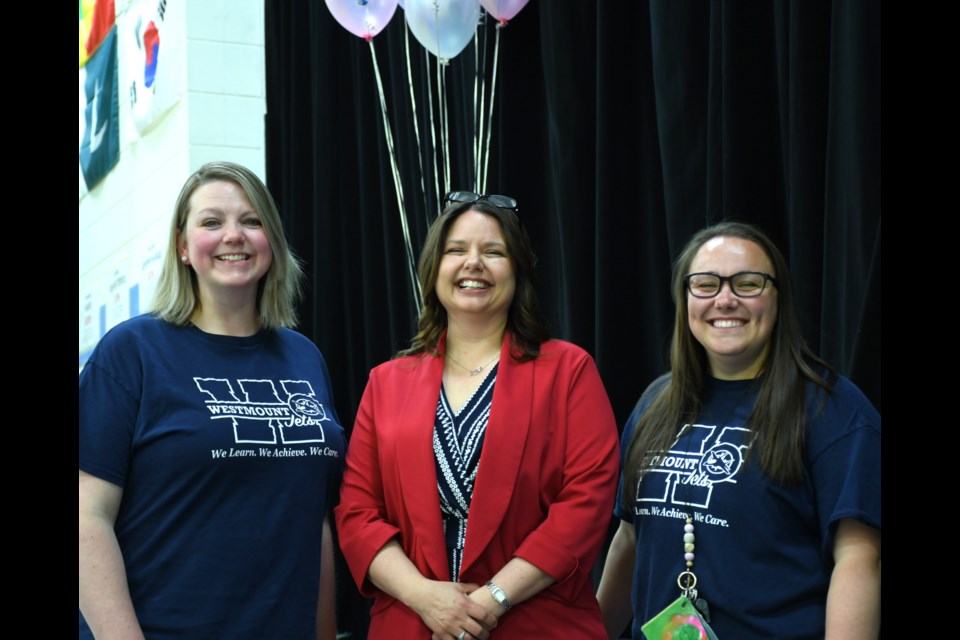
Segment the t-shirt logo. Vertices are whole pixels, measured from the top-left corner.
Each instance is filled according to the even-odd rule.
[[[323,404],[318,401],[309,380],[238,379],[234,381],[224,378],[209,378],[193,377],[198,389],[205,397],[205,404],[213,421],[226,420],[232,424],[235,443],[274,444],[295,444],[311,442],[325,442],[325,437],[322,422],[332,420],[327,415]]]
[[[708,508],[714,490],[719,486],[736,484],[736,476],[743,464],[744,455],[747,449],[750,431],[742,427],[722,427],[714,425],[693,424],[689,428],[689,432],[676,440],[666,452],[654,458],[651,462],[655,467],[646,472],[638,483],[636,500],[638,504],[670,504]]]

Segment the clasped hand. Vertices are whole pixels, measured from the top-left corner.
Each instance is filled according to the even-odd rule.
[[[480,640],[488,640],[490,631],[497,626],[497,617],[469,596],[480,587],[476,584],[434,581],[427,580],[421,593],[417,594],[412,607],[433,633],[432,640],[447,640],[458,637],[465,630],[471,636]]]

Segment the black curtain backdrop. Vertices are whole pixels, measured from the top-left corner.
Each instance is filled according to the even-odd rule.
[[[540,259],[540,295],[553,335],[579,344],[594,355],[621,425],[645,386],[665,369],[674,309],[669,288],[671,262],[694,231],[727,218],[755,223],[771,235],[791,263],[804,332],[812,348],[856,382],[880,409],[880,4],[870,0],[739,2],[532,0],[501,32],[488,192],[514,196]],[[414,333],[416,314],[369,43],[347,32],[318,0],[266,2],[267,182],[279,205],[295,252],[305,260],[311,286],[301,307],[301,330],[319,345],[330,367],[340,419],[350,431],[370,367],[390,358]],[[392,125],[415,256],[436,209],[420,191],[421,173],[407,78],[404,12],[399,8],[387,28],[373,39]],[[488,20],[478,29],[479,56],[470,44],[446,70],[451,136],[452,189],[473,189],[470,127],[476,59],[490,71],[494,21]],[[340,567],[340,629],[366,638],[365,605]],[[429,122],[424,97],[435,72],[425,72],[425,51],[410,34],[409,46],[422,144]],[[433,171],[425,179],[432,193]]]

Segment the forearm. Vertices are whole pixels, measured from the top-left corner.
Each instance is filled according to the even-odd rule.
[[[144,637],[139,625],[129,593],[123,560],[112,524],[108,521],[94,515],[81,514],[79,526],[79,608],[92,632],[98,640],[114,638],[135,639]]]
[[[337,631],[335,601],[335,562],[332,535],[328,518],[325,518],[323,526],[321,546],[321,570],[318,599],[316,636],[318,640],[335,640]]]
[[[367,577],[377,588],[392,596],[417,613],[430,630],[434,632],[433,638],[443,638],[447,635],[455,637],[464,631],[481,640],[488,638],[490,629],[496,627],[496,617],[467,595],[473,592],[486,589],[478,589],[477,585],[454,582],[443,582],[426,578],[409,559],[398,542],[393,538],[376,555],[370,565]]]
[[[402,602],[409,607],[415,608],[416,595],[424,586],[426,579],[408,558],[397,540],[393,539],[386,543],[374,557],[369,566],[367,577],[372,584],[382,591]]]
[[[880,623],[880,531],[850,520],[845,520],[840,523],[835,546],[835,562],[827,597],[826,620],[826,640],[874,640],[879,637]]]
[[[826,620],[826,640],[875,639],[879,637],[880,621],[879,609],[880,605],[880,566],[878,561],[874,566],[853,567],[849,569],[837,565],[833,572],[828,593]]]
[[[624,629],[632,617],[632,605],[631,601],[632,577],[636,552],[634,526],[622,521],[611,543],[606,559],[597,595],[604,624],[610,640],[620,637]]]
[[[521,558],[514,557],[489,580],[503,591],[509,600],[511,609],[532,597],[555,582],[552,577],[531,563]],[[495,600],[489,588],[482,587],[469,595],[491,613],[498,618],[505,614],[507,610]]]

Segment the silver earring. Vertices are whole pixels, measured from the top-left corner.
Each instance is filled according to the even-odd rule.
[[[186,255],[182,255],[184,256],[181,256],[181,261],[185,264],[187,263],[188,259]]]

